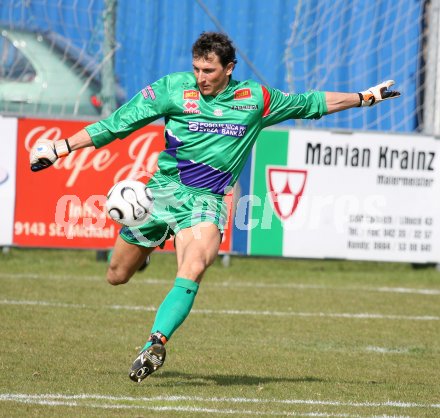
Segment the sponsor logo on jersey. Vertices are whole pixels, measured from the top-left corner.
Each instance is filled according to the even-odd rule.
[[[240,89],[235,91],[234,94],[234,100],[240,100],[247,99],[252,97],[251,89],[250,88],[246,88],[244,89]]]
[[[197,90],[184,90],[183,95],[183,99],[186,100],[199,100],[200,98],[200,92]]]
[[[258,109],[258,105],[232,105],[230,108],[233,110],[239,110],[237,111],[246,110],[244,111],[252,110],[256,110]]]
[[[215,116],[219,117],[223,116],[223,113],[221,109],[215,109],[213,113]]]
[[[199,106],[197,102],[191,101],[186,101],[183,106],[184,108],[184,109],[183,113],[190,114],[199,114],[202,112],[199,110]]]
[[[156,97],[155,93],[153,89],[149,84],[148,86],[141,90],[142,96],[143,94],[144,99],[148,99],[155,100],[156,98]]]
[[[235,137],[243,137],[247,130],[247,125],[224,123],[202,122],[194,121],[190,121],[188,124],[188,130],[192,132],[197,132],[215,134],[228,136]]]

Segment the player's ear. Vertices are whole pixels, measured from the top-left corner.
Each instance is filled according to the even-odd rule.
[[[235,65],[233,62],[231,62],[227,64],[226,69],[226,73],[229,77],[231,75]]]

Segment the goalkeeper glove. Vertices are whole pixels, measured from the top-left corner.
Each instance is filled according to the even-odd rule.
[[[359,107],[372,106],[384,100],[399,97],[401,92],[388,90],[388,88],[392,86],[395,83],[394,80],[388,80],[375,86],[371,87],[367,90],[359,93],[360,102]]]
[[[59,140],[54,141],[46,139],[38,139],[30,151],[30,163],[32,172],[39,171],[48,167],[52,165],[58,158],[66,156],[70,154],[71,150],[67,139]]]

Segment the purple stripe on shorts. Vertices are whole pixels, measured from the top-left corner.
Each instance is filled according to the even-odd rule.
[[[230,184],[232,177],[232,173],[227,172],[223,172],[208,165],[185,160],[178,161],[177,167],[179,170],[180,179],[183,184],[191,187],[202,188],[209,188],[213,193],[224,194],[226,187]]]

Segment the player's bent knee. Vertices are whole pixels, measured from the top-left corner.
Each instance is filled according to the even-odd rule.
[[[120,269],[110,266],[109,266],[106,277],[108,283],[115,286],[118,285],[124,284],[128,282],[130,278],[130,276],[126,274]]]
[[[191,265],[191,269],[192,269],[195,275],[199,275],[203,274],[208,267],[208,264],[204,262],[200,261],[196,261],[198,262],[193,262]]]
[[[181,266],[178,271],[178,275],[182,277],[184,277],[195,280],[195,279],[200,278],[202,277],[206,269],[208,268],[209,264],[205,263],[201,261],[193,261],[190,263],[186,263]]]

